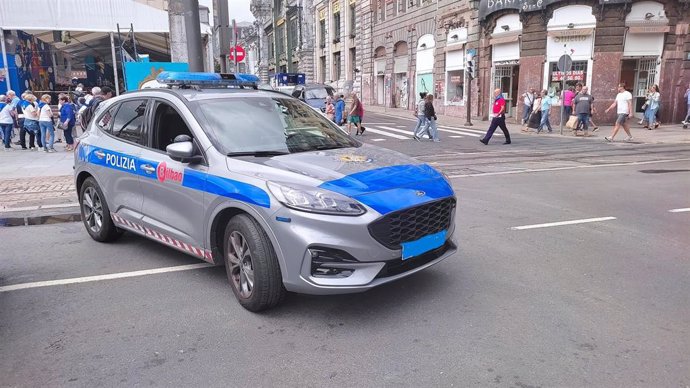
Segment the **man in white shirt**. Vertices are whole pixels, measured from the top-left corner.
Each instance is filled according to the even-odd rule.
[[[606,141],[612,142],[622,126],[628,136],[625,141],[632,141],[633,139],[629,127],[628,120],[632,115],[632,94],[625,89],[625,84],[622,83],[618,85],[618,93],[615,100],[610,107],[606,109],[606,114],[615,107],[617,107],[617,118],[612,133],[610,137],[605,137]]]
[[[419,142],[424,133],[423,129],[426,128],[426,118],[424,114],[425,103],[425,99],[427,94],[426,92],[419,92],[420,99],[417,104],[416,116],[418,120],[416,125],[413,131],[413,139]],[[426,132],[429,133],[428,129]],[[429,135],[430,139],[432,137]]]
[[[530,88],[529,91],[522,94],[523,100],[523,108],[524,108],[523,112],[522,125],[528,122],[529,116],[532,111],[534,102],[536,98],[535,96],[535,92],[534,88]]]

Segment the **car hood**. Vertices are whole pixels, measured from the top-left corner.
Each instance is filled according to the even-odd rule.
[[[304,178],[312,185],[350,197],[383,214],[453,195],[453,190],[442,174],[427,164],[423,164],[403,154],[372,146],[364,145],[358,148],[348,148],[298,153],[267,158],[254,158],[255,162],[271,168],[262,169],[261,178],[283,184],[298,182],[305,185]]]

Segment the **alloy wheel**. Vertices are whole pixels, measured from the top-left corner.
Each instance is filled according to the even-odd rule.
[[[98,193],[94,187],[87,187],[83,195],[82,202],[82,206],[84,214],[84,220],[88,228],[95,233],[99,233],[103,225],[103,211],[102,202]]]
[[[234,231],[229,235],[228,248],[228,260],[231,268],[230,269],[231,278],[234,286],[239,292],[242,298],[247,298],[251,297],[254,287],[254,270],[252,260],[252,255],[246,239],[239,231]]]

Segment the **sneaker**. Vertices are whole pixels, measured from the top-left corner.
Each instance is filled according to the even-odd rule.
[[[633,137],[631,136],[630,136],[626,138],[627,143],[628,142],[633,141]]]
[[[598,126],[595,126],[592,131],[593,132],[597,132],[599,128]]]
[[[30,149],[28,148],[24,146],[25,147],[21,147],[21,150],[26,150]]]
[[[49,152],[48,148],[43,148],[44,152],[47,152],[45,153]]]
[[[685,121],[681,121],[682,126],[683,125],[687,125],[689,123]]]
[[[6,147],[5,150],[7,152],[13,151],[13,148],[9,147]]]
[[[31,151],[35,151],[36,149],[36,147],[29,147],[28,149]]]
[[[440,142],[440,139],[433,139],[433,142],[438,142],[436,143]]]
[[[479,139],[479,141],[485,145],[488,145],[488,141],[487,141],[482,138],[483,139]]]
[[[420,142],[420,138],[419,137],[415,135],[414,137],[413,135],[413,139],[418,142]]]
[[[637,123],[640,125],[642,125],[644,122],[644,120],[641,120]]]
[[[613,142],[613,139],[612,139],[608,137],[604,137],[605,140],[609,142]]]

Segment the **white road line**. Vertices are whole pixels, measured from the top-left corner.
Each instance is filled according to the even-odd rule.
[[[72,278],[55,280],[26,283],[10,285],[0,287],[0,293],[5,292],[26,289],[52,286],[74,284],[99,281],[125,278],[149,275],[190,270],[205,268],[214,266],[213,264],[205,263],[184,265],[145,270],[109,274],[76,278]]]
[[[462,138],[465,136],[453,135],[448,136],[451,138]]]
[[[673,209],[669,210],[669,212],[674,213],[686,212],[690,212],[690,208],[680,208],[676,209]]]
[[[448,126],[437,126],[440,128],[462,131],[473,133],[475,133],[483,136],[484,135],[486,134],[486,130],[478,130],[466,128],[460,128]],[[500,130],[496,130],[498,131],[494,133],[494,136],[503,136],[503,134]]]
[[[365,126],[370,124],[371,125],[395,125],[395,123],[391,122],[367,122],[366,121]]]
[[[512,230],[523,230],[541,228],[551,227],[558,226],[579,224],[586,223],[606,221],[611,220],[615,220],[617,217],[602,217],[596,218],[585,219],[566,221],[547,223],[531,225],[519,226],[509,228]]]
[[[408,138],[412,139],[412,131],[410,130],[404,130],[390,127],[384,126],[377,126],[377,128],[382,129],[389,130],[400,133],[409,135]]]
[[[665,160],[649,161],[622,163],[617,163],[598,165],[583,165],[579,166],[557,167],[552,168],[530,169],[507,171],[470,174],[449,175],[448,177],[451,178],[479,177],[484,176],[509,175],[516,174],[540,172],[561,171],[565,170],[584,169],[592,168],[613,167],[653,164],[685,161],[689,161],[690,158],[680,158],[682,159]]]
[[[371,141],[377,142],[384,141],[387,139],[379,138],[374,138],[376,139],[371,139]]]
[[[438,128],[438,131],[443,132],[451,133],[461,135],[476,137],[480,137],[483,136],[475,133],[457,130],[453,130],[441,128]]]
[[[367,126],[366,129],[365,133],[374,133],[398,139],[402,139],[406,140],[412,138],[409,136],[403,136],[391,133]]]

